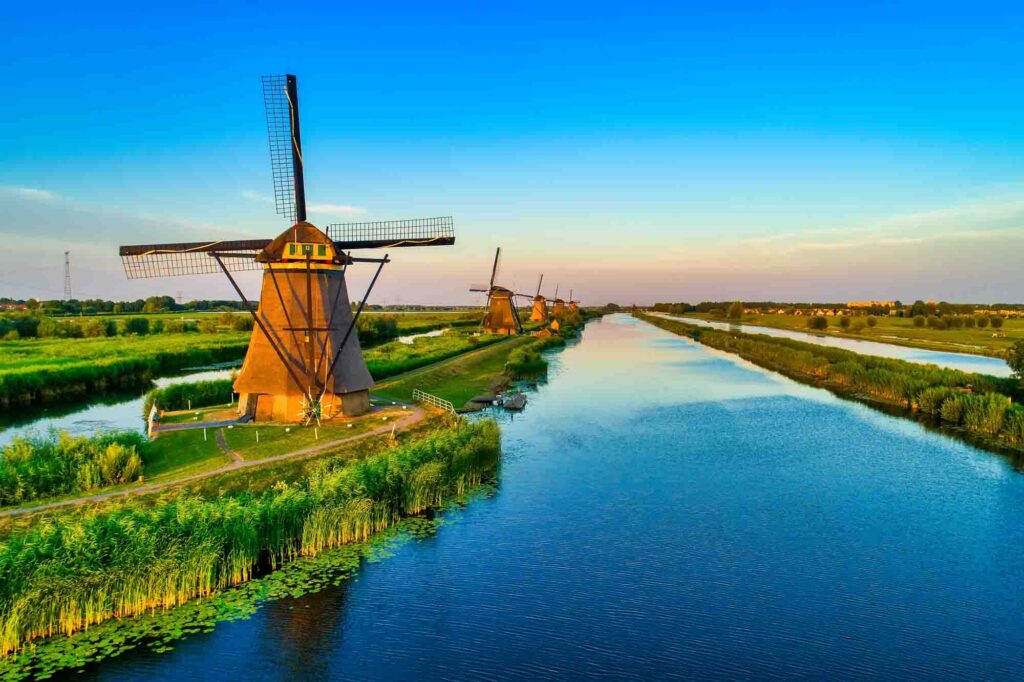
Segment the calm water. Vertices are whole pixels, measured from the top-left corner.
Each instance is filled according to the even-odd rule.
[[[84,676],[101,679],[438,679],[738,677],[1016,678],[1023,660],[1024,480],[1001,459],[903,420],[774,375],[624,316],[613,316],[587,326],[583,342],[553,356],[550,380],[532,396],[527,410],[504,425],[504,457],[498,493],[452,515],[434,538],[405,544],[390,558],[363,566],[357,579],[340,588],[269,604],[247,621],[221,624],[211,633],[184,640],[170,653],[135,652],[93,667]]]
[[[1009,377],[1013,372],[1003,359],[962,353],[945,352],[900,346],[886,343],[809,333],[761,326],[712,321],[684,316],[664,315],[666,317],[677,319],[693,324],[721,329],[736,329],[750,333],[790,339],[845,349],[864,354],[900,359],[918,363],[929,363],[970,372],[982,373],[1002,377]]]
[[[133,430],[144,432],[143,408],[146,390],[137,394],[119,398],[113,397],[67,411],[44,407],[39,408],[35,418],[23,419],[13,424],[0,424],[0,448],[15,438],[31,434],[44,434],[50,429],[64,430],[73,435],[90,435],[99,430]],[[175,383],[201,381],[228,378],[232,369],[216,369],[189,373],[171,377],[161,377],[153,383],[160,387]]]

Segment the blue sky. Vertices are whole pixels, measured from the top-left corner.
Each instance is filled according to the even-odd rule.
[[[0,253],[0,292],[11,296],[60,296],[62,250],[72,249],[76,296],[135,296],[166,292],[227,297],[230,289],[217,277],[126,283],[116,256],[117,244],[199,238],[215,233],[272,236],[285,227],[263,199],[271,192],[259,75],[288,72],[299,74],[309,201],[315,223],[453,214],[459,235],[457,247],[398,252],[377,293],[384,302],[471,302],[468,284],[485,279],[494,246],[504,246],[503,279],[526,289],[541,270],[591,303],[718,298],[1024,300],[1018,261],[1024,241],[1024,74],[1019,37],[1024,10],[1009,4],[812,3],[466,3],[332,3],[293,10],[278,2],[189,8],[155,4],[41,5],[0,9],[5,35],[0,60],[8,87],[0,105],[0,234],[7,240],[32,239],[42,263],[11,250]]]

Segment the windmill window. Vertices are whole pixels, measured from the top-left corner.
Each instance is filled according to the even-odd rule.
[[[327,256],[326,251],[326,246],[324,245],[318,245],[317,250],[317,255],[323,257]]]
[[[302,249],[303,255],[307,255],[312,256],[313,252],[313,245],[307,244],[303,244]]]
[[[289,254],[291,255],[295,255],[296,253],[296,246],[294,243],[290,243],[292,244],[289,244]]]

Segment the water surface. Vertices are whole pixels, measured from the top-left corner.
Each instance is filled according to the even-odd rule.
[[[504,456],[497,494],[451,515],[435,537],[402,545],[389,559],[364,565],[353,582],[313,594],[271,603],[249,620],[219,625],[213,632],[185,639],[171,653],[135,652],[90,668],[83,677],[114,680],[511,679],[607,677],[635,679],[817,677],[1010,679],[1019,676],[1024,642],[1021,583],[1024,578],[1024,480],[1003,459],[903,420],[767,372],[620,314],[587,325],[582,342],[552,356],[550,378],[531,397],[527,410],[503,424]]]
[[[787,338],[810,343],[845,349],[864,354],[905,360],[925,364],[934,364],[939,366],[1002,377],[1011,376],[1012,371],[1003,359],[971,354],[929,350],[880,342],[819,334],[756,325],[714,321],[683,316],[659,314],[664,317],[680,320],[692,324],[726,330],[734,330],[781,338]]]

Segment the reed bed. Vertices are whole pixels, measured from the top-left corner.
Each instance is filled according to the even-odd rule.
[[[362,541],[400,520],[466,491],[495,467],[500,456],[499,430],[492,421],[481,421],[438,431],[423,438],[367,457],[356,463],[324,462],[314,466],[308,478],[296,484],[279,483],[264,494],[224,494],[208,499],[190,496],[168,497],[146,506],[131,502],[79,517],[64,516],[47,520],[0,543],[0,654],[8,656],[34,639],[60,633],[69,634],[108,619],[134,616],[175,606],[239,584],[301,556],[309,556],[350,543]]]
[[[502,340],[507,337],[490,335],[472,336],[452,330],[440,336],[415,339],[410,345],[396,341],[383,344],[364,352],[364,358],[371,374],[375,380],[380,380],[456,356],[471,350],[483,347]]]
[[[1019,381],[900,360],[863,355],[842,349],[825,347],[798,341],[731,331],[711,330],[682,322],[638,313],[639,318],[673,333],[688,336],[708,346],[734,354],[763,367],[794,377],[812,379],[838,392],[859,395],[907,408],[944,424],[960,428],[967,433],[1017,446],[1024,445],[1024,407],[1012,402],[1020,389]]]
[[[510,379],[527,379],[541,376],[547,372],[548,363],[541,353],[546,349],[564,346],[566,339],[562,336],[552,336],[536,339],[530,344],[514,349],[507,358],[504,372]]]
[[[132,482],[142,474],[143,466],[142,453],[146,440],[135,432],[122,432],[86,437],[73,437],[64,432],[58,433],[52,432],[44,436],[33,436],[15,439],[0,450],[0,506],[16,505],[44,497],[91,491],[108,486]]]
[[[192,382],[182,382],[154,389],[148,392],[145,399],[143,409],[143,416],[147,416],[154,404],[161,410],[172,411],[225,404],[233,400],[233,386],[234,378]]]

